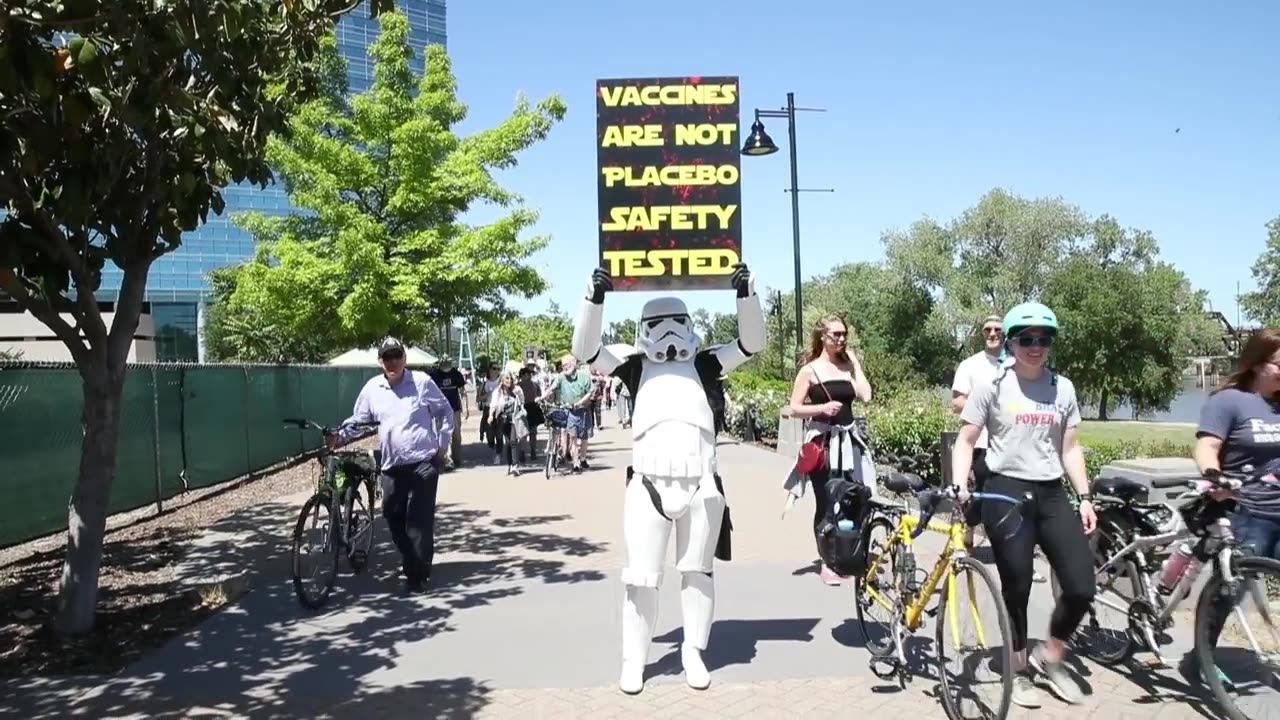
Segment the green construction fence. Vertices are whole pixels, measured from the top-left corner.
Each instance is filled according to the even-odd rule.
[[[349,416],[361,387],[377,372],[375,368],[312,366],[150,364],[129,366],[123,391],[116,472],[111,491],[110,513],[129,511],[196,489],[242,477],[318,448],[323,441],[318,431],[284,427],[282,417],[303,417],[332,426]],[[49,363],[0,363],[0,483],[0,548],[67,528],[67,505],[78,475],[81,440],[82,381],[74,365]]]

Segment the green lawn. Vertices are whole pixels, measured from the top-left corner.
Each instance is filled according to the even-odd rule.
[[[1194,425],[1189,424],[1131,421],[1108,421],[1086,420],[1082,424],[1082,440],[1086,442],[1113,442],[1136,441],[1144,442],[1165,440],[1189,444],[1194,442]]]

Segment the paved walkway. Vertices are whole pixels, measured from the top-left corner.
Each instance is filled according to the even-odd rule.
[[[383,530],[370,573],[341,577],[329,606],[312,614],[297,605],[288,577],[288,536],[301,496],[258,507],[212,527],[182,569],[195,581],[249,568],[248,593],[237,603],[115,677],[8,681],[0,690],[0,715],[23,717],[258,717],[518,718],[725,717],[782,718],[872,712],[884,716],[943,717],[931,672],[921,659],[917,677],[903,690],[870,674],[849,587],[829,588],[818,582],[809,525],[813,509],[809,498],[782,518],[784,458],[759,448],[727,442],[720,448],[722,470],[735,524],[733,561],[717,565],[717,617],[708,654],[714,685],[702,693],[687,688],[680,673],[678,579],[672,571],[663,584],[661,613],[645,693],[628,698],[614,688],[619,658],[622,470],[627,460],[628,435],[614,426],[601,431],[592,446],[593,468],[583,475],[546,478],[539,471],[513,478],[485,462],[445,476],[441,487],[434,591],[413,599],[400,595],[395,556]],[[1201,699],[1173,671],[1109,670],[1085,664],[1080,668],[1092,693],[1083,707],[1070,708],[1047,696],[1036,718],[1213,718]],[[1034,600],[1033,634],[1044,631],[1049,588],[1039,584]],[[472,425],[466,430],[469,460],[488,460]],[[922,650],[932,635],[932,620],[921,634]],[[1010,717],[1033,717],[1017,709]]]

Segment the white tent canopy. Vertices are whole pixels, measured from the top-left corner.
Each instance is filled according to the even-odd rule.
[[[376,346],[368,348],[358,348],[347,351],[328,361],[329,365],[342,366],[381,367]],[[411,347],[406,350],[406,364],[410,366],[426,366],[433,365],[438,361],[437,357],[421,349]]]

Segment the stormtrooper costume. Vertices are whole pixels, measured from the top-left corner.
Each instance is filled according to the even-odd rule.
[[[680,652],[687,683],[698,690],[709,686],[710,678],[701,654],[706,649],[714,613],[713,558],[729,556],[716,553],[727,508],[716,467],[716,424],[712,404],[716,404],[720,378],[766,347],[766,319],[746,265],[738,264],[733,275],[740,337],[736,342],[703,350],[684,301],[673,297],[656,298],[644,304],[636,346],[602,345],[603,297],[613,284],[604,268],[594,272],[574,330],[572,353],[595,370],[618,377],[627,386],[633,399],[633,451],[622,505],[627,562],[622,574],[625,591],[622,626],[623,656],[619,687],[630,695],[641,691],[658,610],[659,590],[672,524],[676,535],[676,567],[681,575],[681,598],[684,641]]]

